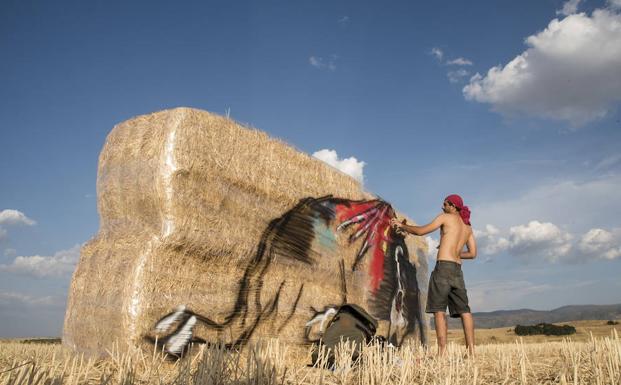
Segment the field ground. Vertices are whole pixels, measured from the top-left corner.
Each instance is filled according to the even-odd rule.
[[[349,384],[367,385],[454,384],[621,384],[621,340],[619,327],[605,325],[606,321],[578,321],[569,323],[578,328],[578,333],[566,339],[540,336],[517,339],[508,328],[477,330],[478,343],[476,359],[464,356],[460,330],[451,330],[448,354],[444,357],[436,357],[433,339],[429,350],[417,345],[408,345],[395,349],[372,346],[364,348],[361,360],[352,365],[352,346],[343,348],[337,355],[335,367],[330,370],[310,366],[310,353],[308,349],[283,345],[274,340],[257,343],[238,352],[211,347],[199,346],[188,357],[174,362],[155,351],[148,353],[138,350],[121,352],[114,350],[102,359],[89,359],[68,350],[55,341],[30,339],[26,341],[12,340],[0,341],[0,385],[52,385],[69,384],[130,385],[134,384],[181,385],[204,384],[222,385]]]

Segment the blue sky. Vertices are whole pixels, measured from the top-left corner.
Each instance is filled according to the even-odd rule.
[[[443,196],[459,192],[470,207],[481,250],[477,259],[464,265],[473,311],[520,308],[549,309],[568,304],[621,302],[621,207],[616,199],[621,183],[621,1],[560,0],[448,2],[305,1],[225,1],[167,2],[69,1],[57,2],[5,0],[0,7],[0,336],[60,335],[68,284],[82,244],[98,232],[95,185],[98,155],[112,126],[134,116],[183,105],[226,115],[260,129],[309,154],[331,154],[364,179],[364,187],[382,197],[420,224],[438,215]]]

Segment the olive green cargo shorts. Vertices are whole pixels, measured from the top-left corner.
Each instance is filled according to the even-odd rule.
[[[470,308],[468,304],[468,299],[462,272],[461,265],[455,262],[447,261],[437,261],[435,268],[430,277],[426,311],[428,313],[445,312],[448,305],[450,317],[457,318],[461,313],[470,313]]]

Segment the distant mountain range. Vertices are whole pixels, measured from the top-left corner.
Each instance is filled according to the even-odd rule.
[[[485,312],[473,313],[476,328],[488,328],[513,327],[518,324],[523,325],[530,325],[540,323],[553,323],[583,320],[613,320],[621,318],[621,304],[614,304],[612,305],[575,305],[565,306],[549,311],[543,311],[527,309],[509,310],[502,310],[490,312]],[[461,328],[461,321],[458,319],[450,319],[449,324],[449,328]]]

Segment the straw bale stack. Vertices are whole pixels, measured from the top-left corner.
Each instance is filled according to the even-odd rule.
[[[321,332],[321,322],[342,302],[359,304],[380,320],[380,333],[398,338],[425,338],[427,322],[420,308],[425,299],[427,265],[424,255],[426,244],[418,237],[408,237],[404,240],[393,234],[390,242],[384,242],[385,260],[374,291],[370,289],[371,256],[367,252],[354,267],[363,239],[349,240],[352,232],[338,227],[348,215],[369,207],[393,215],[386,202],[377,201],[352,178],[258,130],[248,129],[229,119],[200,110],[179,108],[133,118],[116,126],[109,135],[100,156],[97,183],[100,230],[82,249],[80,260],[71,283],[62,342],[84,353],[102,354],[115,343],[148,346],[149,341],[159,341],[171,355],[180,353],[189,342],[218,341],[228,344],[244,343],[251,339],[276,336],[286,342],[302,344]],[[386,284],[387,277],[410,274],[406,289],[411,306],[405,323],[384,307],[394,304],[397,283]],[[399,265],[397,254],[409,263]],[[375,217],[373,224],[386,225]]]

